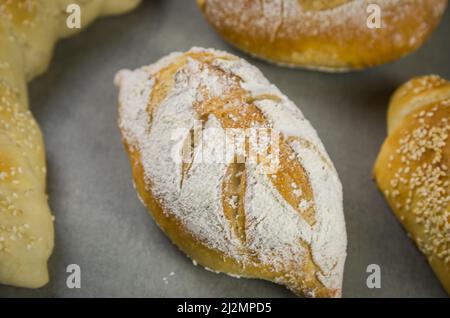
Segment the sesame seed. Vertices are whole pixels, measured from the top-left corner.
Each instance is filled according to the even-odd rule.
[[[392,167],[392,162],[400,162],[401,166],[389,181],[390,189],[385,189],[385,195],[394,205],[398,209],[403,208],[404,213],[413,215],[414,222],[423,227],[423,232],[426,234],[424,240],[416,239],[419,249],[429,257],[434,254],[438,258],[446,261],[450,267],[448,254],[450,250],[450,213],[449,209],[450,199],[450,184],[447,165],[448,139],[450,128],[448,117],[448,107],[446,101],[433,106],[432,111],[423,110],[413,116],[415,122],[412,128],[404,131],[397,148],[389,157],[388,168]],[[443,116],[443,120],[437,121],[433,119],[437,116]],[[400,193],[405,193],[406,196],[400,197]],[[400,219],[404,221],[404,215]]]

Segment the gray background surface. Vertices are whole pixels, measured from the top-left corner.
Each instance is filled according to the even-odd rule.
[[[345,74],[326,74],[277,67],[248,57],[225,44],[206,22],[192,0],[155,0],[145,2],[139,9],[127,15],[98,21],[86,31],[75,37],[58,44],[50,70],[30,85],[30,97],[33,110],[44,132],[48,158],[48,186],[51,207],[56,217],[56,246],[50,261],[51,282],[39,291],[0,286],[0,296],[56,297],[148,297],[160,296],[189,297],[289,297],[294,296],[282,287],[263,281],[239,279],[209,272],[195,266],[162,234],[139,201],[132,186],[129,164],[121,144],[117,124],[117,93],[112,83],[115,72],[121,68],[133,68],[156,61],[159,57],[176,50],[186,50],[195,45],[223,49],[244,57],[262,70],[264,74],[299,106],[318,131],[340,175],[344,188],[348,243],[348,253],[344,281],[344,297],[445,297],[445,293],[423,257],[409,239],[377,190],[371,178],[371,170],[380,146],[385,138],[386,112],[389,97],[397,86],[414,76],[435,73],[450,78],[450,15],[448,11],[440,27],[419,51],[397,62],[361,72]],[[82,289],[72,291],[66,287],[66,266],[73,263],[80,264],[82,271]],[[380,264],[382,272],[382,288],[374,290],[366,288],[366,266],[373,263]]]

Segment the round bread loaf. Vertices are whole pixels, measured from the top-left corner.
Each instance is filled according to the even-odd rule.
[[[447,4],[447,0],[261,0],[236,0],[232,1],[214,0],[197,0],[202,11],[210,23],[229,43],[250,54],[278,64],[328,71],[345,71],[373,66],[397,59],[419,48],[439,23]]]
[[[315,131],[296,106],[261,74],[259,70],[238,57],[219,51],[195,48],[185,53],[174,53],[152,65],[132,71],[124,70],[117,74],[116,83],[119,87],[119,123],[125,147],[130,158],[134,181],[139,197],[161,228],[175,244],[197,263],[209,269],[235,276],[265,279],[285,285],[299,295],[323,297],[340,297],[346,251],[346,237],[341,184],[335,169]]]

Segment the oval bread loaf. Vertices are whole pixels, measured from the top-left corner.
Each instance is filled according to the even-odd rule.
[[[344,220],[341,184],[335,169],[315,131],[296,106],[262,75],[260,71],[243,60],[227,53],[208,49],[195,48],[185,53],[173,53],[154,64],[133,71],[123,70],[115,77],[119,90],[119,124],[127,152],[130,158],[134,181],[139,197],[161,228],[177,246],[196,262],[211,270],[237,276],[269,280],[286,286],[299,295],[322,297],[339,297],[341,292],[347,240]],[[251,134],[256,131],[262,134],[265,130],[271,136],[277,136],[277,143],[256,143]],[[243,139],[242,148],[230,147],[224,138],[235,133]],[[250,156],[251,151],[259,156]]]

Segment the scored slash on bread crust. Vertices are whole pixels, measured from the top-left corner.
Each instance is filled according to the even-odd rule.
[[[243,60],[224,52],[195,48],[185,53],[174,53],[154,64],[134,71],[122,70],[116,77],[116,84],[119,88],[119,122],[124,144],[130,158],[134,181],[139,197],[162,229],[178,247],[196,262],[212,270],[236,276],[265,279],[285,285],[299,295],[323,297],[340,297],[347,242],[342,203],[342,188],[335,169],[315,131],[296,106],[263,76],[260,71]],[[190,142],[194,121],[202,120],[202,149],[216,148],[221,151],[218,133],[226,129],[258,127],[280,132],[279,169],[273,174],[261,174],[250,162],[238,163],[233,161],[212,163],[202,162],[197,148],[187,164],[174,161],[172,155]],[[186,135],[181,142],[171,139],[174,129],[184,128]]]
[[[425,255],[446,290],[450,294],[450,175],[449,171],[450,163],[450,82],[434,75],[415,78],[400,87],[394,95],[389,106],[388,123],[388,137],[383,145],[374,168],[374,175],[379,187],[383,192],[392,209],[419,248]]]

